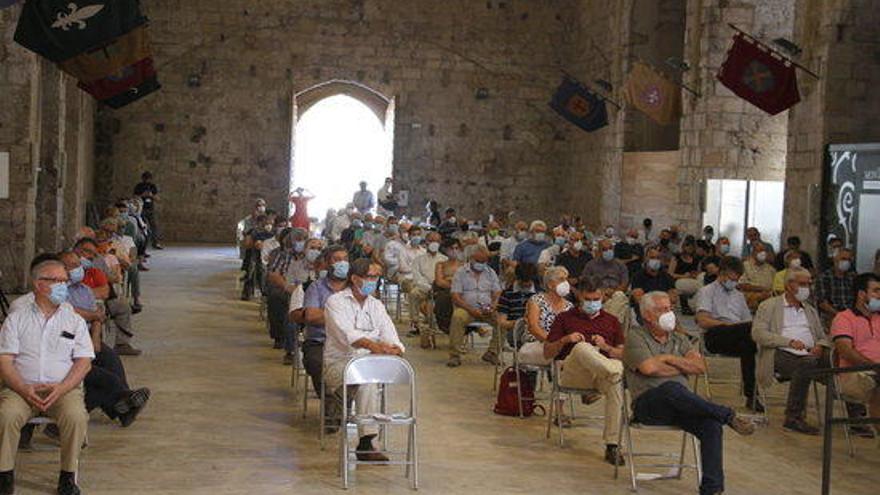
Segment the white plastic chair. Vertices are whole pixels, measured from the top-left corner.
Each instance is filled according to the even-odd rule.
[[[624,453],[630,474],[631,491],[638,492],[638,480],[648,481],[674,479],[680,479],[684,469],[691,468],[696,469],[697,485],[698,490],[702,477],[702,470],[698,440],[679,427],[674,426],[644,425],[633,421],[629,405],[628,390],[624,383],[621,420],[618,442],[622,449],[625,445]],[[665,453],[635,452],[633,444],[632,430],[673,432],[682,433],[681,448],[679,454]],[[652,457],[664,459],[677,459],[676,462],[657,463],[636,465],[635,459],[639,457]],[[637,467],[664,468],[670,469],[666,474],[654,473],[641,473],[637,472]],[[685,458],[689,438],[695,459],[694,464],[685,464]],[[615,464],[614,471],[614,480],[618,479],[620,467]],[[694,387],[695,391],[698,380],[695,380]]]
[[[349,487],[349,465],[365,464],[406,465],[406,477],[410,478],[412,490],[418,489],[417,413],[415,372],[407,361],[397,356],[381,355],[367,355],[352,359],[346,366],[343,376],[342,395],[342,415],[340,441],[340,469],[345,490]],[[347,432],[350,427],[377,425],[382,430],[383,438],[387,439],[387,426],[404,426],[408,428],[408,439],[405,460],[371,461],[358,461],[351,450]],[[348,386],[377,385],[383,389],[389,385],[409,385],[409,412],[386,415],[387,400],[383,400],[381,414],[365,417],[351,413],[348,402]],[[391,452],[384,448],[378,452],[389,454],[398,454],[401,452]]]

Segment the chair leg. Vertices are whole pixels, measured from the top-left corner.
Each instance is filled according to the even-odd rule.
[[[322,379],[319,395],[320,406],[319,407],[319,434],[320,448],[322,451],[325,450],[325,429],[326,425],[325,418],[325,410],[326,406],[325,401],[325,389],[324,384]]]
[[[302,410],[302,417],[304,420],[307,416],[308,410],[308,379],[304,379],[303,393],[302,400],[303,405]]]
[[[553,390],[551,388],[550,400],[548,406],[547,419],[546,436],[545,434],[546,439],[550,439],[551,428],[556,406],[556,398]]]
[[[693,454],[695,459],[696,473],[698,491],[702,481],[702,466],[700,452],[700,447],[698,439],[692,435],[687,435],[691,437],[691,442],[693,450]]]
[[[635,456],[632,438],[632,434],[628,422],[625,425],[625,430],[624,435],[626,438],[628,463],[630,472],[631,490],[638,493],[637,476],[635,461],[636,456]]]
[[[817,382],[813,379],[812,385],[814,396],[814,400],[816,412],[817,420],[817,424],[824,424],[821,409],[820,399]]]
[[[413,489],[417,490],[419,486],[419,458],[418,454],[417,431],[417,424],[413,423],[411,426],[412,432],[412,451],[413,473],[412,484],[413,482]]]
[[[854,457],[855,453],[854,446],[851,433],[848,425],[843,425],[844,435],[846,441],[848,446],[848,451],[850,458]],[[838,404],[841,411],[842,417],[848,417],[848,412],[845,405],[845,401],[839,395],[836,400]]]
[[[349,474],[348,470],[349,458],[349,446],[347,428],[348,427],[343,420],[340,430],[340,449],[343,484],[344,489],[349,489]],[[343,414],[343,418],[348,415]]]

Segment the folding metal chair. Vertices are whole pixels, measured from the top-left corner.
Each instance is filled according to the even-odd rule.
[[[831,374],[833,380],[830,385],[833,389],[832,394],[834,401],[838,406],[840,410],[841,417],[848,417],[848,412],[846,406],[846,400],[843,395],[838,373]],[[855,457],[854,443],[851,434],[849,425],[843,425],[844,436],[848,446],[848,452],[850,457]],[[829,357],[832,367],[839,367],[839,357],[832,345]]]
[[[406,465],[406,477],[410,478],[412,490],[418,489],[417,413],[415,372],[407,361],[397,356],[379,355],[367,355],[352,359],[346,366],[343,376],[340,446],[340,470],[345,490],[349,487],[349,465],[363,464]],[[379,427],[386,445],[377,452],[390,455],[405,453],[405,460],[371,461],[359,461],[350,446],[348,433],[349,429],[369,425],[374,425]],[[383,397],[381,413],[368,416],[353,414],[348,405],[348,386],[379,385]],[[387,415],[387,387],[391,385],[409,385],[409,411]],[[387,430],[388,426],[403,426],[409,429],[406,452],[392,452],[387,449]]]
[[[562,423],[562,408],[561,403],[562,395],[567,395],[569,400],[570,412],[569,418],[574,426],[574,422],[578,420],[586,420],[591,421],[604,420],[604,415],[598,415],[576,416],[574,406],[574,396],[580,396],[592,393],[600,393],[596,389],[565,387],[560,384],[561,369],[562,363],[555,359],[548,368],[552,385],[547,415],[546,438],[550,439],[550,433],[554,419],[557,426],[559,437],[558,443],[561,448],[564,444],[564,427]]]
[[[705,382],[705,390],[707,399],[712,399],[711,383],[722,385],[738,385],[740,395],[743,395],[743,383],[741,375],[737,370],[735,378],[719,378],[711,379],[710,373],[709,358],[715,360],[726,359],[738,361],[740,358],[733,356],[728,356],[721,354],[716,354],[709,351],[706,346],[705,339],[705,330],[697,326],[696,330],[692,330],[688,332],[689,337],[696,342],[706,365],[705,371],[702,375]]]
[[[624,454],[630,473],[631,490],[638,493],[638,481],[648,481],[672,479],[680,479],[684,468],[694,468],[696,472],[698,490],[702,476],[698,440],[677,426],[665,426],[643,425],[632,420],[629,404],[628,390],[624,382],[621,421],[618,443],[622,448],[625,444]],[[679,454],[667,453],[636,452],[633,445],[632,430],[674,432],[682,433],[681,448]],[[636,465],[635,459],[639,457],[652,457],[664,459],[677,459],[677,462],[656,463]],[[664,474],[654,472],[646,473],[639,473],[636,467],[665,468],[671,470]],[[694,464],[688,464],[684,462],[689,438],[695,459]],[[620,466],[614,465],[614,480],[618,479]],[[696,389],[696,380],[693,388]]]
[[[769,424],[769,408],[771,399],[781,398],[784,402],[784,397],[769,396],[770,390],[765,390],[760,384],[756,382],[756,394],[765,407],[764,413],[756,413],[755,417],[761,420],[760,423]],[[818,383],[814,380],[811,384],[814,397],[814,404],[816,417],[819,424],[823,423],[821,408],[820,396],[818,390]],[[791,379],[785,379],[778,375],[774,375],[779,385],[789,384]]]

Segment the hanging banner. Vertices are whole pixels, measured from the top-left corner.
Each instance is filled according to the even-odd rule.
[[[564,76],[549,105],[561,116],[573,124],[588,132],[592,132],[608,125],[606,102],[594,93],[590,91],[577,81],[567,76]]]
[[[738,32],[734,37],[734,41],[726,59],[717,75],[717,79],[734,93],[769,114],[774,115],[787,109],[800,101],[795,66],[771,52],[759,42],[747,38]]]
[[[667,125],[678,120],[681,114],[681,91],[680,87],[656,71],[641,62],[635,62],[625,85],[625,94],[627,102],[661,125]]]
[[[149,44],[148,29],[147,25],[142,25],[100,47],[78,55],[60,64],[58,68],[86,84],[100,80],[118,73],[128,67],[152,56]]]

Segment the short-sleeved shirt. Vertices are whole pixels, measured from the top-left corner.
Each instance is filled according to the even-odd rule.
[[[522,290],[515,286],[514,288],[503,291],[499,299],[497,311],[501,314],[504,314],[509,321],[514,321],[524,317],[528,300],[535,294],[533,290]]]
[[[816,287],[817,291],[816,297],[818,303],[828,302],[833,306],[836,311],[842,311],[848,308],[852,302],[853,286],[855,277],[855,273],[851,272],[847,272],[841,277],[836,276],[833,269],[827,269],[820,274]]]
[[[95,356],[93,346],[85,320],[76,314],[70,303],[62,303],[55,312],[47,318],[35,302],[31,301],[18,310],[10,314],[3,324],[0,334],[0,354],[14,355],[13,364],[23,380],[27,384],[61,383],[72,368],[75,359],[84,358],[93,359]]]
[[[329,284],[329,279],[325,277],[310,285],[305,292],[302,307],[306,309],[310,308],[323,310],[327,300],[334,292],[332,288]],[[304,329],[305,339],[318,342],[324,342],[325,338],[325,326],[306,325]]]
[[[735,289],[728,291],[717,280],[703,287],[698,291],[697,295],[698,305],[697,312],[705,312],[710,314],[712,318],[728,323],[734,323],[747,322],[752,320],[752,316],[747,304],[744,296],[739,290]]]
[[[764,288],[768,290],[772,289],[774,279],[776,271],[772,264],[768,263],[759,264],[753,260],[749,259],[744,262],[744,274],[739,283],[750,284]]]
[[[675,332],[670,334],[665,343],[658,342],[649,331],[641,327],[634,327],[629,330],[628,337],[624,347],[623,361],[626,371],[626,382],[634,400],[638,398],[642,393],[657,387],[668,381],[674,381],[688,387],[688,378],[682,374],[670,377],[657,377],[644,375],[638,371],[638,367],[649,358],[659,355],[666,354],[683,357],[690,351],[692,347],[690,342],[686,336]]]
[[[845,338],[850,338],[854,349],[875,363],[880,363],[880,313],[872,313],[870,318],[855,312],[851,309],[847,309],[838,313],[833,320],[831,327],[832,339]],[[852,364],[847,362],[841,356],[841,366],[849,366]]]
[[[551,245],[548,241],[539,242],[532,239],[528,239],[518,244],[514,250],[512,257],[514,261],[521,263],[530,263],[537,264],[542,251]]]
[[[470,269],[470,265],[466,264],[458,269],[453,277],[451,287],[451,293],[460,294],[465,303],[473,307],[484,307],[491,306],[493,302],[492,295],[501,291],[501,286],[497,275],[492,269],[487,267],[483,272],[477,273]]]
[[[134,189],[134,195],[142,197],[143,203],[143,210],[148,211],[152,210],[154,206],[154,201],[153,197],[145,197],[141,195],[149,191],[153,196],[158,195],[158,187],[154,184],[150,182],[141,182],[136,185]]]
[[[82,283],[87,286],[93,289],[107,285],[109,284],[107,277],[103,271],[97,268],[89,268],[85,270],[85,275]]]
[[[556,258],[556,265],[564,267],[568,272],[570,277],[577,277],[581,273],[582,273],[587,263],[593,259],[591,254],[586,251],[579,252],[577,256],[574,256],[571,250],[566,250]]]
[[[595,316],[588,315],[578,308],[572,308],[556,316],[548,335],[547,342],[556,342],[567,335],[578,332],[583,335],[587,343],[591,342],[592,336],[597,335],[602,336],[608,345],[615,347],[625,344],[619,321],[615,317],[601,309]],[[564,346],[560,353],[556,356],[556,360],[564,360],[575,346],[570,343]]]
[[[625,265],[618,260],[606,261],[600,258],[596,258],[587,263],[580,278],[589,279],[596,283],[600,289],[611,288],[628,285],[629,279],[628,271]]]
[[[97,303],[92,289],[82,283],[68,285],[68,302],[76,309],[87,311],[95,311],[97,308]]]
[[[675,281],[667,271],[662,270],[653,275],[649,274],[648,271],[643,269],[635,274],[631,282],[631,289],[640,289],[646,293],[656,291],[667,292],[675,288]]]
[[[289,303],[288,312],[296,311],[303,308],[304,302],[304,292],[303,287],[304,286],[300,285],[295,288],[291,294]]]

